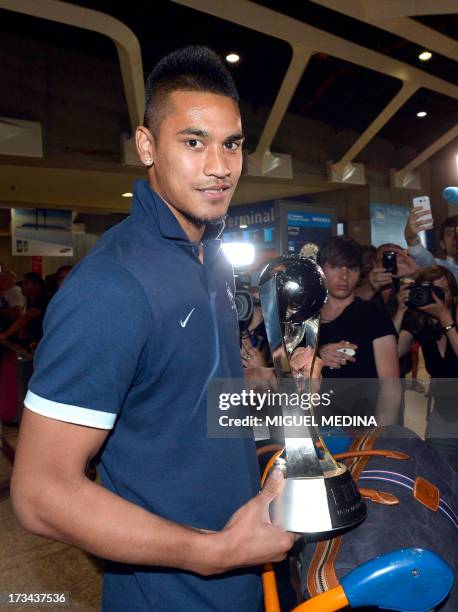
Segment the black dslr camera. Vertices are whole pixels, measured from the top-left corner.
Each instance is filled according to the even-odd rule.
[[[235,277],[235,286],[236,290],[235,295],[235,301],[239,323],[240,332],[245,331],[250,323],[253,313],[253,299],[251,293],[251,277],[247,274],[237,274]]]
[[[415,283],[410,286],[409,289],[407,304],[409,308],[414,309],[435,303],[433,296],[434,293],[440,300],[445,301],[445,296],[443,290],[439,287],[435,287],[433,283],[425,281],[426,282]]]

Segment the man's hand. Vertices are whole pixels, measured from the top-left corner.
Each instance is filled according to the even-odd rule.
[[[284,485],[284,476],[280,469],[275,468],[268,477],[260,494],[238,509],[230,519],[223,531],[218,534],[224,542],[221,550],[223,554],[221,572],[237,568],[255,566],[268,562],[277,562],[283,560],[295,541],[295,536],[278,527],[272,525],[269,514],[270,503],[280,494]]]
[[[413,246],[419,243],[418,233],[421,231],[431,229],[431,219],[426,216],[425,210],[421,207],[414,207],[410,209],[407,223],[405,229],[405,235],[406,241],[409,246]]]
[[[439,320],[443,326],[453,323],[453,320],[448,309],[443,301],[433,292],[432,296],[434,300],[435,304],[429,304],[424,306],[417,309]]]
[[[338,350],[343,348],[352,349],[356,351],[358,347],[356,345],[346,341],[342,341],[338,343],[331,343],[323,345],[319,348],[319,353],[323,362],[323,366],[338,369],[350,362],[356,362],[355,358]]]
[[[381,267],[374,267],[369,274],[369,282],[374,291],[378,292],[381,288],[392,284],[393,275],[385,270],[385,268]]]
[[[253,346],[250,338],[243,338],[242,341],[241,351],[242,363],[245,368],[251,368],[266,367],[266,361],[263,355],[260,350]]]

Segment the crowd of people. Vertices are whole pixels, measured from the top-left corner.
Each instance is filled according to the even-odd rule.
[[[320,342],[318,352],[323,364],[322,375],[324,379],[341,379],[391,381],[403,379],[410,373],[405,386],[435,398],[436,408],[431,421],[445,418],[451,427],[456,420],[451,394],[442,380],[458,378],[458,334],[456,325],[458,318],[458,240],[457,235],[458,215],[446,218],[440,229],[441,246],[446,257],[436,258],[420,243],[418,235],[425,227],[420,211],[412,207],[405,230],[407,249],[390,242],[377,247],[360,244],[350,236],[335,236],[328,239],[318,253],[318,260],[326,277],[329,295],[321,314]],[[45,280],[36,272],[27,272],[19,283],[13,270],[0,272],[0,342],[8,340],[34,353],[43,333],[43,320],[49,302],[73,267],[63,266]],[[241,343],[241,356],[244,368],[272,366],[262,313],[258,289],[255,285],[252,289],[254,315],[244,331]],[[357,414],[370,413],[393,422],[403,423],[403,392],[393,383],[383,395],[378,387],[376,397],[361,383],[351,408]],[[409,304],[409,292],[419,283],[432,288],[430,304],[415,307]],[[458,452],[450,441],[432,437],[433,444],[446,453],[450,461],[456,466]],[[417,377],[420,346],[426,370],[432,381],[428,391]],[[395,269],[387,270],[383,264],[385,253],[395,254]]]
[[[49,301],[61,286],[67,275],[73,267],[66,265],[58,268],[56,272],[45,279],[38,272],[29,272],[24,274],[22,281],[17,282],[16,274],[11,270],[0,271],[0,342],[7,340],[21,346],[30,352],[34,352],[43,334],[43,321]]]
[[[30,377],[33,366],[33,356],[43,335],[43,323],[47,308],[52,296],[56,293],[73,266],[63,265],[53,274],[48,276],[44,279],[41,274],[32,271],[25,274],[19,283],[13,270],[3,270],[0,274],[0,422],[15,425],[19,423],[22,407],[23,397],[19,390],[20,385],[25,385]],[[22,364],[31,364],[20,369],[18,358]]]
[[[318,352],[323,364],[322,375],[326,385],[326,379],[353,379],[351,411],[357,414],[375,414],[381,422],[403,424],[404,398],[401,385],[394,382],[405,379],[405,387],[430,396],[435,408],[429,419],[426,434],[429,441],[458,469],[458,447],[452,436],[458,420],[453,402],[452,382],[447,386],[446,380],[458,378],[458,284],[458,215],[446,218],[440,229],[441,247],[445,253],[444,258],[435,258],[420,242],[418,235],[427,225],[422,218],[422,210],[411,208],[404,235],[409,248],[390,243],[375,247],[362,245],[349,236],[333,236],[322,245],[317,257],[327,281],[328,299],[322,310]],[[268,348],[259,339],[262,317],[257,288],[254,287],[254,315],[242,342],[241,354],[245,368],[269,365]],[[425,368],[432,381],[427,390],[417,378],[420,347],[424,358]],[[427,304],[416,303],[412,297],[419,288],[426,296]],[[395,261],[394,265],[387,270],[383,261]],[[377,385],[366,384],[372,379],[377,379]],[[347,394],[344,402],[349,405]],[[411,377],[404,379],[410,371]]]

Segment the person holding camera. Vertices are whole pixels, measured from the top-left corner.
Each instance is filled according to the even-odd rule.
[[[399,292],[399,279],[406,277],[413,277],[418,273],[420,269],[417,263],[399,245],[391,243],[387,243],[381,245],[377,248],[373,267],[369,274],[369,282],[372,289],[372,295],[368,295],[366,299],[372,299],[378,295],[384,304],[392,303],[392,308],[388,307],[392,315],[396,308],[395,294]]]
[[[398,307],[394,321],[400,333],[398,344],[398,352],[401,357],[407,353],[414,342],[419,341],[424,356],[426,368],[431,377],[431,392],[435,400],[434,411],[430,417],[426,433],[427,440],[458,470],[458,424],[455,395],[456,391],[454,380],[450,382],[440,379],[456,379],[458,375],[458,334],[457,330],[458,310],[458,286],[454,276],[449,269],[437,265],[428,267],[421,271],[414,284],[401,290],[398,295]],[[411,317],[406,317],[407,312]]]
[[[376,251],[375,264],[369,274],[369,281],[373,291],[370,299],[381,306],[391,317],[398,332],[399,330],[394,320],[396,315],[398,302],[397,297],[403,285],[410,284],[420,269],[417,263],[398,244],[387,243],[379,246]],[[412,380],[408,381],[414,391],[424,394],[425,388],[417,379],[418,365],[419,360],[418,355],[419,345],[415,342],[410,352],[400,359],[399,365],[400,369],[400,375],[403,379],[407,373],[412,372]]]
[[[405,229],[405,238],[408,245],[408,251],[411,258],[422,268],[436,264],[447,268],[454,276],[458,282],[458,215],[448,216],[440,227],[440,245],[446,254],[446,258],[435,258],[422,244],[418,236],[419,232],[423,231],[431,227],[431,218],[425,218],[425,212],[423,208],[419,207],[414,207],[410,209],[407,223]]]
[[[434,378],[458,378],[458,336],[457,327],[458,285],[452,273],[446,267],[434,265],[426,268],[420,272],[414,284],[403,288],[398,295],[398,307],[395,319],[395,326],[399,325],[400,333],[398,344],[398,351],[400,355],[406,354],[414,340],[418,339],[423,351],[427,372]],[[410,307],[415,312],[410,322],[405,322],[404,317]]]

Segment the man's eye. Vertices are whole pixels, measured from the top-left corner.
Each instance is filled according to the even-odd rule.
[[[203,147],[203,143],[200,141],[196,139],[190,139],[186,141],[185,142],[185,143],[188,147],[193,148],[199,148]]]
[[[227,147],[225,148],[231,151],[235,151],[240,148],[241,144],[240,142],[232,141],[233,142],[228,142],[223,146]]]

